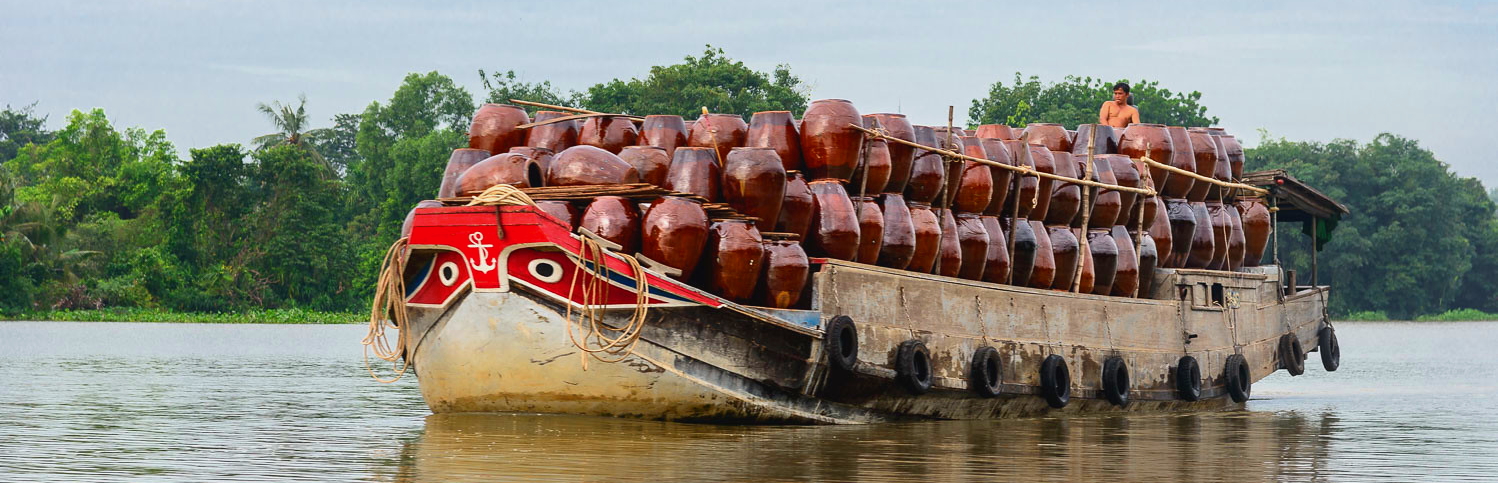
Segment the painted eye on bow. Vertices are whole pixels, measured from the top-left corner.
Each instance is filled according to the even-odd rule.
[[[446,286],[452,286],[457,280],[459,273],[457,263],[449,261],[442,264],[438,270],[439,280]]]
[[[528,270],[531,275],[542,282],[553,283],[559,282],[562,277],[562,268],[557,262],[548,259],[538,258],[529,262],[528,266]]]

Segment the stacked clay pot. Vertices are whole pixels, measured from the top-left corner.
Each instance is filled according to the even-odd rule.
[[[690,127],[688,135],[688,145],[693,147],[712,148],[718,149],[718,160],[725,160],[732,148],[745,146],[749,127],[740,115],[711,113],[700,116],[694,124]]]
[[[884,229],[883,224],[883,215],[880,207],[873,197],[865,196],[855,196],[851,198],[859,223],[859,230],[858,253],[854,260],[861,263],[876,264],[879,258],[882,247]]]
[[[813,100],[803,115],[799,132],[804,166],[811,179],[851,179],[863,144],[863,133],[854,127],[862,125],[862,118],[850,101],[839,99]]]
[[[547,148],[539,147],[522,146],[512,148],[507,152],[524,156],[535,162],[540,168],[542,175],[543,182],[546,174],[549,170],[550,165],[555,156],[555,152]]]
[[[989,235],[983,223],[978,214],[974,213],[958,212],[956,216],[956,232],[961,254],[961,259],[958,277],[973,280],[982,280],[987,265],[989,245]]]
[[[914,249],[907,269],[919,273],[932,273],[939,254],[942,235],[941,223],[928,203],[911,201],[906,202],[910,212],[912,230],[914,234]]]
[[[1195,238],[1201,233],[1199,225],[1199,221],[1208,221],[1201,218],[1197,212],[1195,204],[1189,202],[1183,198],[1167,198],[1165,201],[1166,217],[1163,221],[1166,229],[1164,236],[1170,240],[1171,250],[1163,266],[1170,268],[1178,268],[1190,266],[1186,263],[1194,249],[1198,249]],[[1150,233],[1156,237],[1157,244],[1161,242],[1162,234],[1152,229]],[[1159,225],[1162,221],[1157,220],[1155,225]],[[1204,204],[1201,213],[1205,213]],[[1209,238],[1205,243],[1211,243]]]
[[[1007,239],[1013,239],[1012,247],[1005,247],[1012,267],[1006,283],[1014,285],[1029,286],[1029,281],[1036,262],[1038,241],[1029,221],[1019,217],[1017,222],[1012,218],[1005,217],[999,219],[1002,232]]]
[[[579,132],[578,144],[596,147],[617,154],[624,148],[636,144],[638,139],[638,132],[633,121],[625,117],[609,116],[587,118]]]
[[[1112,293],[1116,272],[1124,251],[1117,244],[1109,229],[1096,229],[1087,231],[1088,252],[1093,270],[1092,289],[1085,291],[1099,295],[1108,295]]]
[[[764,250],[762,237],[751,220],[737,219],[714,220],[709,231],[704,256],[707,268],[707,288],[710,292],[736,302],[747,302],[752,299],[764,262]]]
[[[513,147],[525,145],[526,133],[516,127],[530,122],[529,115],[521,108],[513,105],[488,103],[481,106],[474,115],[468,132],[469,148],[483,150],[492,153],[504,153]]]
[[[1058,266],[1049,232],[1041,222],[1031,219],[1029,223],[1036,241],[1035,256],[1027,286],[1038,288],[1050,288],[1055,280],[1058,270]]]
[[[813,198],[803,174],[798,171],[787,171],[786,184],[780,214],[777,218],[776,231],[795,234],[800,239],[804,240],[810,230],[813,211],[815,206]]]
[[[910,178],[916,149],[907,145],[895,142],[887,142],[890,161],[890,173],[886,184],[882,192],[887,193],[902,193],[906,187]],[[889,136],[906,141],[915,142],[914,128],[903,114],[889,113],[876,113],[862,116],[866,119],[874,119]]]
[[[640,246],[640,238],[641,216],[635,203],[626,198],[615,196],[599,196],[589,203],[587,209],[583,211],[580,222],[580,227],[588,230],[603,239],[619,245],[621,253],[636,253]]]
[[[1003,214],[1007,216],[1017,216],[1022,219],[1027,219],[1030,215],[1032,204],[1036,199],[1040,181],[1039,177],[1032,175],[1019,176],[1017,183],[1013,182],[1004,202]],[[1002,142],[1010,154],[1013,165],[1034,169],[1035,164],[1031,157],[1031,152],[1027,145],[1017,140],[1006,140]]]
[[[639,173],[635,168],[612,153],[597,147],[585,145],[580,145],[566,149],[554,157],[546,175],[546,186],[565,186],[607,184],[639,183]]]
[[[916,149],[913,155],[911,172],[904,193],[908,201],[922,203],[933,203],[940,192],[945,179],[942,157],[932,151]],[[913,131],[916,142],[924,146],[937,147],[937,143],[933,129],[927,126],[914,126]]]
[[[1255,267],[1260,265],[1262,258],[1273,228],[1270,214],[1266,205],[1260,200],[1252,198],[1245,198],[1238,201],[1235,205],[1236,209],[1240,212],[1245,239],[1245,254],[1242,266]]]
[[[1048,151],[1058,151],[1070,153],[1072,149],[1071,139],[1066,130],[1061,124],[1049,123],[1029,123],[1021,136],[1028,136],[1027,143],[1045,146]]]
[[[576,119],[573,119],[554,123],[534,126],[525,130],[525,146],[549,149],[553,153],[559,152],[578,144],[579,125]],[[532,121],[537,123],[568,116],[567,113],[552,111],[538,111]]]
[[[1172,146],[1171,139],[1164,125],[1134,123],[1127,126],[1120,135],[1118,152],[1135,159],[1147,157],[1155,161],[1167,164],[1171,164],[1175,147]],[[1169,172],[1153,166],[1149,166],[1148,170],[1154,185],[1152,189],[1157,192],[1163,192],[1165,184],[1169,179]],[[1176,197],[1184,197],[1183,193]]]
[[[568,226],[568,230],[574,230],[579,226],[581,215],[577,207],[570,202],[557,200],[537,200],[536,203],[538,208],[555,218],[559,221]]]
[[[1188,131],[1183,127],[1171,126],[1166,129],[1173,149],[1169,161],[1155,160],[1169,164],[1173,167],[1190,172],[1196,172],[1195,154],[1195,147],[1191,142]],[[1168,198],[1188,198],[1190,191],[1198,185],[1192,177],[1173,175],[1166,182],[1162,194]]]
[[[1224,168],[1226,166],[1225,155],[1220,144],[1209,135],[1205,129],[1190,129],[1188,134],[1194,154],[1195,172],[1199,175],[1207,177],[1213,177],[1218,168],[1219,160],[1223,161]],[[1207,201],[1209,191],[1215,191],[1216,185],[1203,182],[1196,182],[1186,197],[1188,201],[1195,202]]]
[[[677,147],[687,146],[687,127],[682,117],[674,115],[650,115],[645,117],[639,132],[638,140],[641,145],[664,148],[669,159],[673,156]]]
[[[1227,212],[1231,211],[1231,207],[1225,207],[1219,200],[1205,202],[1211,220],[1214,248],[1212,257],[1207,268],[1214,270],[1228,270],[1227,262],[1230,249],[1229,242],[1231,235],[1231,219]]]
[[[949,277],[959,277],[962,263],[962,251],[961,240],[958,233],[956,219],[951,210],[941,210],[941,236],[937,261],[936,274]]]
[[[1154,269],[1159,266],[1160,252],[1153,237],[1145,233],[1140,239],[1140,243],[1136,248],[1139,261],[1139,281],[1138,298],[1153,298]]]
[[[539,164],[527,157],[514,153],[506,153],[489,157],[471,166],[458,177],[452,188],[457,194],[479,192],[499,184],[507,184],[519,188],[536,187],[545,185]]]
[[[779,157],[784,170],[801,170],[803,166],[800,143],[800,135],[795,126],[791,111],[762,111],[753,114],[749,123],[744,146],[772,148]]]
[[[1187,203],[1194,219],[1194,232],[1191,236],[1188,244],[1189,252],[1182,267],[1204,269],[1210,266],[1215,256],[1216,245],[1214,237],[1213,220],[1208,208],[1204,202]],[[1174,229],[1176,220],[1170,220]]]
[[[1094,155],[1117,154],[1119,138],[1117,133],[1112,126],[1101,124],[1081,124],[1076,131],[1076,138],[1070,153],[1077,156],[1087,156],[1089,148],[1089,138],[1091,141]]]
[[[1071,290],[1076,277],[1080,275],[1080,268],[1077,262],[1082,254],[1080,240],[1069,226],[1061,225],[1047,226],[1056,270],[1053,282],[1050,288],[1058,290]]]
[[[990,138],[1002,140],[1015,140],[1017,137],[1009,126],[1001,124],[986,124],[978,126],[975,135],[981,138]]]
[[[1243,226],[1240,212],[1229,204],[1225,210],[1229,220],[1229,235],[1227,240],[1228,256],[1226,270],[1240,270],[1244,265],[1246,254],[1246,233]]]
[[[861,161],[862,165],[856,169],[848,185],[851,190],[860,195],[882,193],[887,184],[892,170],[892,161],[887,141],[880,138],[869,137],[865,141]],[[862,121],[867,129],[880,129],[877,119],[870,117],[864,117]]]
[[[1236,181],[1242,179],[1245,160],[1245,155],[1243,147],[1234,136],[1225,134],[1221,136],[1230,168],[1231,178]]]
[[[787,185],[786,172],[774,148],[762,147],[735,148],[728,154],[722,175],[721,195],[728,204],[740,213],[757,218],[756,227],[767,232],[775,229],[783,204]]]
[[[1109,233],[1113,240],[1118,252],[1114,274],[1113,283],[1107,294],[1117,296],[1132,297],[1136,295],[1139,282],[1139,265],[1138,252],[1135,247],[1135,242],[1126,228],[1122,225],[1114,225]]]
[[[642,223],[641,238],[641,254],[656,262],[681,271],[680,280],[689,280],[696,268],[708,238],[709,222],[701,202],[686,197],[664,196],[653,201]]]
[[[665,189],[702,196],[711,202],[720,201],[722,168],[718,161],[717,151],[709,147],[680,147],[676,151],[668,171]]]
[[[633,166],[639,174],[642,182],[658,186],[665,186],[672,160],[666,148],[655,146],[630,146],[622,149],[618,156],[623,160]]]
[[[1026,214],[1022,207],[1020,216],[1026,216],[1033,221],[1040,221],[1045,220],[1048,214],[1055,182],[1049,179],[1037,177],[1037,187],[1033,195],[1034,205]],[[1026,146],[1034,165],[1034,169],[1039,172],[1053,174],[1057,174],[1057,166],[1051,151],[1047,150],[1044,146],[1034,145]]]
[[[852,261],[858,256],[860,236],[860,221],[851,200],[839,179],[818,179],[807,184],[813,198],[812,218],[808,237],[804,243],[809,255]]]
[[[490,152],[482,149],[460,148],[452,152],[445,168],[443,178],[436,197],[441,198],[452,197],[459,193],[458,184],[458,179],[472,167],[490,156]],[[486,185],[483,189],[489,188]]]
[[[1147,205],[1144,209],[1154,211],[1156,215],[1148,226],[1147,235],[1153,239],[1157,247],[1158,265],[1163,268],[1173,268],[1178,267],[1174,262],[1178,255],[1176,251],[1181,249],[1179,245],[1186,245],[1185,252],[1179,254],[1183,256],[1188,252],[1192,233],[1194,233],[1195,219],[1188,206],[1181,198],[1181,216],[1190,221],[1192,229],[1185,238],[1177,239],[1172,225],[1168,206],[1160,197],[1152,197],[1145,200]],[[1145,275],[1141,262],[1141,278]]]
[[[994,180],[991,167],[973,161],[966,160],[962,161],[956,190],[953,194],[952,208],[960,212],[977,214],[985,211],[992,202],[994,187]],[[987,160],[987,155],[981,141],[975,137],[962,137],[964,155]]]
[[[1053,180],[1051,200],[1044,218],[1045,224],[1049,226],[1069,225],[1079,212],[1081,205],[1081,185],[1066,183]],[[1070,178],[1080,178],[1077,164],[1072,161],[1069,153],[1053,150],[1052,154],[1054,161],[1054,174]]]
[[[989,169],[992,182],[992,193],[989,204],[982,213],[986,215],[996,216],[1009,213],[1004,212],[1005,203],[1012,185],[1013,171],[990,165]],[[1014,157],[1002,141],[995,138],[980,138],[982,147],[989,161],[1012,166],[1014,165]]]
[[[758,286],[756,299],[760,305],[774,308],[787,309],[797,305],[808,279],[810,271],[809,259],[797,240],[798,236],[788,233],[762,232],[764,256],[763,268]]]
[[[876,262],[880,266],[897,269],[905,269],[912,263],[916,249],[916,235],[911,212],[903,196],[897,193],[885,193],[880,196],[880,208],[883,218],[883,227],[881,247]]]
[[[983,280],[992,283],[1009,283],[1009,277],[1011,266],[1006,235],[997,216],[986,215],[979,218],[988,236],[988,249],[986,255],[986,267],[983,273]]]

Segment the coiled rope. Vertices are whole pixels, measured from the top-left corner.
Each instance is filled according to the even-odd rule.
[[[401,379],[409,367],[411,358],[407,353],[407,314],[405,302],[404,265],[409,238],[400,238],[388,249],[383,260],[371,309],[368,333],[361,342],[364,346],[364,361],[367,369],[375,380],[384,383],[392,383]],[[376,374],[369,359],[371,350],[380,359],[391,362],[396,374],[393,378],[385,379]],[[401,331],[393,346],[384,333],[387,328]]]

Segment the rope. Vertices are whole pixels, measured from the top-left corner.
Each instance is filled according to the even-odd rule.
[[[405,288],[403,276],[408,238],[400,238],[386,252],[376,287],[375,295],[371,308],[368,333],[361,342],[364,346],[364,361],[367,369],[375,380],[382,383],[392,383],[401,379],[409,367],[413,354],[407,354],[407,315],[405,301]],[[369,358],[371,350],[379,359],[391,362],[396,374],[392,379],[383,379],[375,373]],[[387,328],[400,330],[393,347],[385,334]]]
[[[604,315],[601,309],[593,304],[594,299],[603,300],[611,286],[608,279],[607,259],[601,244],[589,237],[579,237],[580,244],[577,260],[568,294],[569,301],[578,291],[579,280],[590,274],[582,284],[580,307],[576,324],[586,328],[586,333],[579,338],[580,329],[574,329],[573,304],[569,303],[565,315],[568,338],[582,353],[582,364],[585,371],[589,356],[598,360],[610,363],[622,361],[631,355],[645,325],[648,306],[648,285],[642,266],[634,257],[620,253],[615,253],[631,265],[632,276],[636,279],[636,296],[634,312],[623,327],[614,327],[603,323]],[[587,268],[587,261],[593,261],[592,268]]]
[[[518,206],[533,206],[537,204],[525,192],[508,184],[497,184],[485,190],[480,194],[473,197],[467,206],[482,206],[495,205]]]

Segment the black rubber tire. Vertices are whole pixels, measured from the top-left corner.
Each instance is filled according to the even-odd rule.
[[[828,362],[832,368],[844,371],[852,371],[857,364],[858,348],[858,338],[856,326],[850,317],[843,315],[832,317],[825,327],[823,339]]]
[[[1129,404],[1130,378],[1126,362],[1120,357],[1114,356],[1106,359],[1102,367],[1102,388],[1105,398],[1110,402],[1119,407],[1125,407]]]
[[[1238,354],[1234,354],[1227,357],[1224,372],[1224,384],[1228,393],[1234,402],[1243,403],[1250,399],[1252,382],[1250,368],[1244,357]]]
[[[902,342],[899,347],[896,362],[897,380],[906,390],[915,395],[920,395],[929,391],[932,385],[933,379],[931,361],[929,351],[924,344],[918,340],[913,339]]]
[[[1002,391],[1002,362],[999,352],[992,346],[983,346],[975,351],[969,375],[969,385],[976,393],[985,398],[997,397]]]
[[[1318,349],[1324,369],[1329,372],[1336,371],[1340,365],[1340,347],[1334,329],[1330,326],[1321,328],[1318,334]]]
[[[1048,356],[1043,362],[1040,368],[1040,376],[1042,393],[1049,405],[1053,408],[1061,409],[1068,405],[1071,388],[1071,382],[1067,365],[1061,356],[1053,354]]]
[[[1303,374],[1305,370],[1305,358],[1303,348],[1297,336],[1293,334],[1286,334],[1281,337],[1278,351],[1281,367],[1287,370],[1288,373],[1293,376],[1298,376]]]
[[[1199,364],[1195,358],[1188,355],[1180,358],[1175,370],[1177,397],[1182,400],[1193,402],[1201,399],[1201,373]]]

